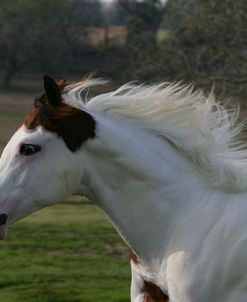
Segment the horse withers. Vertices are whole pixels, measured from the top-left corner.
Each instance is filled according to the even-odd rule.
[[[103,83],[99,80],[88,79],[71,85],[62,80],[58,84],[52,79],[44,76],[44,93],[37,98],[31,111],[5,148],[0,160],[0,238],[5,238],[8,225],[13,223],[43,207],[55,204],[74,194],[84,195],[97,204],[109,217],[132,252],[131,263],[132,280],[131,285],[131,302],[149,301],[194,302],[246,302],[247,296],[247,221],[246,216],[247,164],[245,144],[236,139],[241,130],[241,126],[234,126],[237,116],[235,111],[226,109],[215,101],[212,94],[206,97],[202,92],[174,84],[142,85],[127,84],[112,92],[98,95],[88,100],[87,89]]]

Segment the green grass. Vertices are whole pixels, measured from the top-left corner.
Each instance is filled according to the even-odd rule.
[[[130,271],[127,250],[116,232],[100,211],[92,205],[59,205],[54,207],[44,209],[18,223],[10,228],[7,240],[0,243],[0,301],[9,302],[81,302],[112,301],[116,302],[129,301]]]

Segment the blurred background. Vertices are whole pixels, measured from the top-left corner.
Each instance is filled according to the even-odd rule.
[[[239,101],[244,101],[247,93],[247,62],[246,58],[247,48],[247,2],[243,0],[137,0],[57,0],[0,0],[0,65],[1,87],[5,89],[16,88],[18,80],[40,79],[41,75],[48,74],[56,77],[77,78],[88,72],[96,71],[97,75],[109,78],[116,83],[120,83],[131,80],[150,81],[174,81],[193,82],[198,86],[208,89],[215,87],[216,93],[223,97],[230,97]]]
[[[112,81],[108,89],[113,89],[122,83],[134,80],[149,83],[164,81],[181,81],[186,84],[193,82],[196,88],[201,88],[208,92],[213,89],[219,100],[240,104],[241,108],[240,120],[246,116],[247,85],[247,0],[107,0],[0,0],[0,153],[12,134],[21,123],[25,114],[30,110],[35,95],[42,90],[42,77],[45,73],[58,79],[62,77],[69,81],[78,80],[87,73],[95,72],[96,76],[106,78]],[[130,274],[128,260],[128,251],[102,213],[93,206],[76,199],[68,203],[43,210],[20,222],[10,229],[8,240],[0,243],[0,302],[32,302],[129,301]]]

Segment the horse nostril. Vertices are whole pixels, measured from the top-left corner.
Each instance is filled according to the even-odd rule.
[[[2,225],[6,224],[8,217],[8,215],[6,214],[0,214],[0,225]]]

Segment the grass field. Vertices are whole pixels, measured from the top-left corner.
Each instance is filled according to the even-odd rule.
[[[129,301],[130,274],[129,270],[128,251],[121,241],[118,235],[104,216],[96,207],[87,204],[71,205],[65,204],[44,209],[10,227],[7,240],[0,242],[0,301],[7,302],[72,302],[109,301]]]
[[[10,227],[7,240],[0,242],[0,302],[94,302],[99,301],[116,302],[129,301],[130,273],[128,251],[116,232],[106,218],[96,207],[86,204],[64,204],[44,209]],[[0,153],[10,137],[20,125],[25,115],[31,108],[33,100],[38,91],[32,83],[33,89],[18,91],[18,86],[11,92],[0,92]]]

